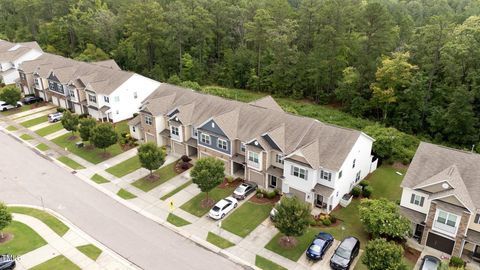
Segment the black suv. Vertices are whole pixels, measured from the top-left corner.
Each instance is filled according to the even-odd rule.
[[[22,103],[26,105],[29,104],[31,104],[39,102],[43,102],[43,99],[39,97],[33,96],[27,96],[23,98]]]
[[[330,260],[330,265],[332,269],[339,270],[348,270],[355,259],[358,256],[360,248],[360,242],[357,238],[353,237],[346,237],[340,244],[335,251],[334,254]]]
[[[5,255],[0,255],[0,270],[11,270],[15,269],[16,264],[15,259],[15,257],[11,255],[3,254]]]

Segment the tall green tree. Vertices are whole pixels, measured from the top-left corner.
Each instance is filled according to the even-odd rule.
[[[279,231],[285,235],[287,243],[291,241],[291,237],[297,237],[303,235],[308,227],[312,218],[311,213],[311,209],[310,205],[300,200],[294,196],[295,197],[289,198],[285,197],[281,199],[280,203],[275,208],[277,211],[275,215],[274,222],[275,226]]]
[[[0,100],[1,100],[13,106],[17,106],[17,102],[20,101],[21,97],[21,93],[19,89],[15,86],[11,85],[9,85],[0,89]]]
[[[3,231],[7,226],[11,224],[12,220],[12,216],[7,207],[4,203],[0,202],[0,239],[2,239],[4,238]]]
[[[164,164],[165,160],[165,152],[155,144],[153,143],[146,143],[141,145],[138,149],[138,156],[142,167],[148,169],[150,172],[150,178],[153,178],[153,170],[155,170],[159,168]]]
[[[104,153],[106,153],[106,148],[107,148],[117,143],[118,139],[118,135],[112,125],[108,123],[101,123],[92,129],[89,141],[96,147],[104,150]]]
[[[72,132],[72,137],[76,131],[77,131],[79,123],[79,116],[76,114],[72,113],[68,110],[66,110],[63,114],[63,116],[61,120],[61,123],[64,129],[65,129]]]
[[[208,194],[211,190],[220,184],[224,180],[225,176],[224,167],[224,163],[221,161],[212,157],[207,157],[203,158],[199,158],[195,164],[190,174],[192,178],[192,182],[198,186],[201,191],[206,193],[206,197],[205,201],[208,203],[209,199]]]
[[[83,119],[79,119],[78,131],[79,131],[80,136],[83,141],[89,141],[91,136],[92,131],[93,129],[96,125],[97,124],[95,119],[91,118],[81,118]]]
[[[364,256],[362,258],[362,263],[367,266],[368,270],[406,270],[407,268],[403,261],[403,248],[399,245],[394,242],[389,242],[383,238],[378,238],[372,240],[367,243]]]

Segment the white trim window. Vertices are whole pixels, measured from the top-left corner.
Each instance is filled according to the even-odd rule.
[[[340,171],[338,175],[338,178],[339,180],[342,176],[343,175],[343,171]]]
[[[245,143],[241,142],[240,144],[240,148],[241,152],[245,152],[246,150],[246,148]]]
[[[410,203],[418,206],[423,207],[425,198],[422,196],[416,194],[412,194],[411,198]]]
[[[179,128],[176,126],[171,126],[171,134],[174,136],[179,136]]]
[[[148,115],[145,115],[145,122],[147,125],[151,125],[153,124],[152,117]]]
[[[198,132],[196,128],[192,127],[192,137],[194,138],[198,138]]]
[[[361,176],[361,171],[358,171],[355,178],[355,182],[358,182],[360,180]]]
[[[442,210],[437,210],[437,213],[434,225],[436,228],[450,233],[455,234],[459,219],[460,218],[456,215]]]
[[[75,91],[71,89],[69,89],[69,96],[75,98]]]
[[[480,224],[480,214],[477,213],[475,216],[474,221],[475,224]]]
[[[210,137],[208,134],[201,133],[200,140],[202,143],[210,145],[211,142]]]
[[[306,180],[308,179],[308,171],[305,169],[292,165],[291,168],[291,175],[292,175],[299,178]]]
[[[220,149],[222,149],[226,151],[228,148],[228,146],[226,145],[228,145],[226,140],[220,139],[218,139],[217,142],[217,147]]]
[[[108,96],[104,96],[104,102],[109,103],[109,97]]]
[[[259,154],[255,152],[249,151],[248,154],[248,160],[253,163],[258,164],[259,164]]]
[[[283,156],[280,154],[276,154],[275,160],[277,162],[275,163],[284,164]]]
[[[355,168],[356,164],[356,159],[354,159],[352,164],[352,168]]]
[[[97,102],[96,97],[97,96],[93,95],[88,94],[89,101],[95,103]]]
[[[137,92],[134,92],[133,95],[134,99],[137,99],[138,97],[138,96]]]
[[[331,181],[331,172],[327,172],[323,170],[321,170],[320,175],[321,179],[328,181]]]

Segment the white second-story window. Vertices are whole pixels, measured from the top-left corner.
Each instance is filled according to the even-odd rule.
[[[210,136],[206,134],[202,133],[201,136],[200,141],[205,144],[210,144]]]
[[[220,149],[227,150],[227,141],[226,141],[222,139],[218,139],[217,142],[217,147]]]
[[[321,170],[320,174],[321,178],[321,179],[329,181],[331,181],[331,174],[332,173],[328,172]]]
[[[258,164],[259,162],[259,154],[255,152],[249,151],[248,154],[248,160],[251,162]]]
[[[69,96],[75,98],[75,94],[74,90],[70,89],[69,90]]]
[[[476,214],[474,219],[474,223],[479,224],[480,224],[480,214]]]
[[[92,95],[89,94],[88,97],[90,102],[96,103],[96,96]]]
[[[119,102],[120,101],[120,97],[119,96],[115,96],[114,98],[115,102]]]
[[[104,101],[107,103],[109,103],[109,97],[108,96],[104,96]]]
[[[136,91],[135,93],[134,91],[133,95],[134,99],[137,99],[138,96]]]
[[[343,175],[343,171],[340,171],[338,175],[338,178],[339,180],[342,176]]]
[[[453,214],[441,210],[439,210],[438,214],[437,219],[436,221],[441,224],[447,225],[447,226],[455,228],[456,226],[457,220],[457,216]]]
[[[361,171],[358,171],[356,175],[355,181],[358,182],[360,180],[361,176]]]
[[[241,142],[240,144],[240,148],[241,152],[245,152],[246,150],[246,148],[245,143]]]
[[[171,134],[177,136],[179,136],[179,128],[175,126],[171,126]]]
[[[410,202],[412,204],[417,205],[421,207],[423,207],[425,198],[422,196],[416,194],[412,194]]]
[[[308,173],[306,169],[300,168],[292,165],[291,172],[292,175],[302,179],[306,180],[308,176]]]
[[[152,125],[153,121],[152,122],[152,117],[147,115],[145,117],[145,123],[148,125]]]
[[[275,163],[284,164],[283,156],[280,154],[276,154],[275,160],[277,162]]]
[[[356,159],[354,159],[352,164],[352,168],[355,168],[356,164]]]

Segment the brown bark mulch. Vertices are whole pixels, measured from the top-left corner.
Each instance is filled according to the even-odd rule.
[[[225,177],[224,181],[217,187],[222,189],[233,188],[231,187],[235,188],[240,185],[243,181],[239,180],[240,179],[235,179],[235,180],[229,183]]]
[[[261,204],[274,204],[279,201],[281,197],[280,195],[276,195],[274,198],[270,199],[269,199],[265,197],[259,198],[255,195],[248,200],[254,203]]]

